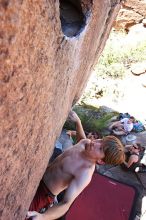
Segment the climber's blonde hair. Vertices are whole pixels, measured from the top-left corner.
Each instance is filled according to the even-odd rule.
[[[125,156],[124,147],[119,139],[114,136],[107,136],[103,138],[103,147],[105,155],[104,159],[103,160],[105,163],[110,164],[117,165],[123,163],[125,160]]]

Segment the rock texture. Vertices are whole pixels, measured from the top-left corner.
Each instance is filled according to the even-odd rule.
[[[56,0],[42,1],[20,1],[1,0],[0,5],[0,63],[1,67],[0,74],[0,139],[1,143],[0,158],[0,174],[1,178],[0,199],[0,220],[23,220],[26,214],[27,210],[34,195],[40,180],[45,170],[53,149],[54,143],[60,132],[72,104],[76,102],[81,95],[90,74],[90,71],[95,61],[99,57],[107,39],[114,19],[118,12],[120,7],[120,0],[78,0],[76,6],[78,10],[82,11],[82,18],[86,19],[82,23],[80,31],[74,32],[73,37],[66,37],[62,31],[60,16],[60,5],[63,2],[73,4],[73,1],[61,1]]]
[[[127,1],[123,1],[122,7],[118,14],[118,15],[114,23],[114,28],[118,30],[119,29],[123,29],[128,32],[132,26],[137,25],[135,24],[143,23],[143,26],[145,26],[146,10],[146,1],[144,0],[125,0]]]

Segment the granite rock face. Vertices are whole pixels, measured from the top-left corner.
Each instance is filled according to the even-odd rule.
[[[71,107],[80,97],[90,74],[92,67],[100,55],[107,39],[113,22],[120,8],[120,0],[83,0],[74,2],[70,0],[28,1],[18,1],[2,0],[0,3],[0,93],[0,139],[1,143],[0,156],[0,174],[1,178],[0,199],[0,220],[23,220],[40,181],[46,168],[49,159],[52,153],[55,141],[59,134]],[[71,20],[65,8],[70,8],[71,14]]]
[[[146,16],[146,1],[144,0],[125,0],[127,1],[123,1],[122,6],[115,21],[114,22],[114,27],[116,30],[120,30],[122,29],[128,32],[132,26],[137,25],[135,24],[143,23],[143,26],[145,26],[144,23]]]

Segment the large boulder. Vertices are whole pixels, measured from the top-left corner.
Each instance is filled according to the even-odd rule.
[[[137,25],[135,24],[143,23],[144,27],[145,26],[144,23],[146,16],[146,1],[144,0],[125,0],[127,1],[123,1],[122,7],[118,14],[118,15],[113,25],[116,30],[124,30],[128,32],[132,26]]]
[[[124,1],[124,3],[123,3],[125,7],[130,9],[130,8],[134,11],[141,15],[141,16],[146,17],[146,1],[144,0],[126,0],[128,1]]]
[[[1,145],[0,156],[1,154],[0,167],[1,184],[0,193],[0,220],[23,220],[40,181],[46,168],[54,147],[54,143],[59,134],[71,107],[80,97],[88,79],[93,65],[100,55],[107,39],[113,22],[120,8],[120,0],[82,0],[74,1],[64,0],[56,1],[52,0],[46,1],[17,1],[1,0],[0,5],[0,63],[1,67],[0,76],[0,137]],[[67,13],[66,9],[70,10],[71,13]]]
[[[143,16],[132,10],[128,10],[130,9],[128,8],[129,9],[123,8],[122,7],[114,23],[114,28],[117,29],[126,29],[124,30],[129,31],[129,28],[132,26],[141,22],[143,18]]]

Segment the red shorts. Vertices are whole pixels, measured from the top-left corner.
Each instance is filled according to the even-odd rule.
[[[44,182],[42,181],[41,181],[36,193],[33,199],[29,208],[29,211],[36,211],[41,213],[45,211],[49,206],[53,205],[54,199],[55,197],[46,186]]]

